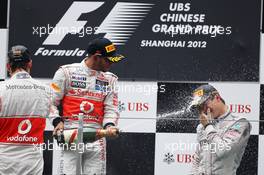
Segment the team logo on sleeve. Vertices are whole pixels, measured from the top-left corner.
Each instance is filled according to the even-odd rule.
[[[50,83],[52,84],[50,85],[52,89],[56,92],[60,92],[61,90],[61,89],[58,84],[54,83]]]

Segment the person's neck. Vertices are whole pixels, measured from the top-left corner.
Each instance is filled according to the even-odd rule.
[[[22,69],[17,69],[9,75],[11,76],[11,77],[17,73],[20,72],[27,72],[28,73],[26,70]]]

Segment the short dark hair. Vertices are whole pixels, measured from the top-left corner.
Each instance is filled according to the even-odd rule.
[[[13,45],[8,53],[8,57],[9,59],[8,61],[12,72],[16,71],[18,69],[22,69],[27,70],[28,63],[29,63],[31,59],[31,55],[29,51],[25,46],[21,45],[15,45],[14,47]]]
[[[29,61],[17,62],[9,62],[10,66],[12,72],[14,72],[18,69],[22,69],[27,70],[27,67],[30,60]]]

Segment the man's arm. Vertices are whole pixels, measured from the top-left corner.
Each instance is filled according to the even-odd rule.
[[[244,118],[237,120],[222,136],[217,131],[212,125],[208,125],[205,129],[207,139],[210,143],[215,145],[216,149],[214,150],[217,155],[217,157],[221,157],[231,153],[234,151],[239,151],[237,150],[241,149],[247,145],[248,140],[250,136],[251,124]]]
[[[203,125],[199,124],[201,125],[198,125],[197,130],[197,141],[195,153],[193,157],[192,164],[191,174],[189,175],[195,175],[199,173],[199,169],[200,157],[201,148],[200,147],[200,142],[199,144],[200,140],[205,136],[202,136]]]
[[[118,105],[118,97],[117,82],[117,78],[118,77],[114,76],[112,81],[110,85],[109,92],[104,101],[104,114],[103,127],[106,128],[109,126],[116,126],[118,121],[119,116]]]
[[[191,174],[189,175],[195,175],[199,172],[199,168],[200,156],[200,149],[198,144],[193,158],[192,165]]]
[[[53,78],[51,85],[51,87],[54,93],[52,109],[53,112],[50,114],[54,116],[50,116],[51,120],[51,122],[54,127],[53,135],[57,135],[56,134],[58,130],[62,130],[64,129],[64,125],[62,117],[59,116],[59,112],[57,108],[58,105],[59,107],[62,98],[64,97],[66,84],[67,83],[67,79],[64,71],[63,68],[59,68],[56,72]]]

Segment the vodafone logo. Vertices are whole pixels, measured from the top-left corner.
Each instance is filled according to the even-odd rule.
[[[32,127],[32,125],[30,121],[31,120],[26,119],[28,120],[25,120],[21,121],[19,125],[18,126],[18,133],[23,135],[29,133]]]
[[[24,143],[31,142],[35,143],[33,142],[38,142],[38,138],[36,137],[30,136],[27,134],[31,131],[32,127],[32,124],[30,120],[28,119],[24,119],[26,120],[22,120],[18,125],[18,134],[13,134],[13,136],[9,137],[7,137],[7,142],[17,142]]]
[[[87,114],[93,111],[94,109],[94,104],[87,101],[83,101],[80,105],[80,110],[86,114]]]

